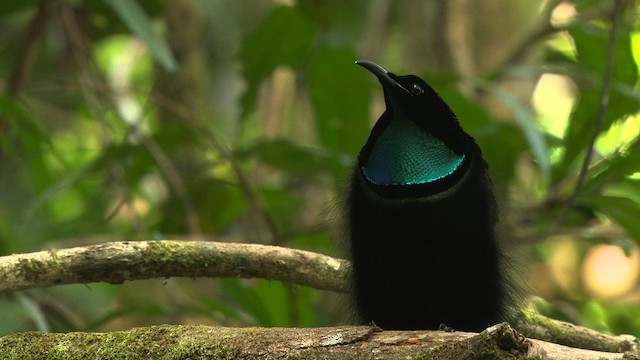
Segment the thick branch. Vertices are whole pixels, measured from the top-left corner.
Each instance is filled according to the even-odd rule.
[[[0,257],[0,293],[54,285],[97,282],[120,283],[131,280],[171,277],[232,277],[273,279],[338,292],[347,292],[351,264],[347,261],[311,252],[266,245],[210,242],[202,241],[165,241],[112,242],[98,245]]]
[[[0,257],[0,293],[54,285],[98,282],[119,283],[129,280],[174,277],[227,277],[260,278],[275,280],[338,292],[348,292],[351,266],[349,261],[311,252],[266,245],[210,242],[204,241],[166,241],[113,242],[97,245]],[[607,335],[539,316],[532,318],[529,314],[517,328],[527,336],[574,346],[606,351],[619,352],[637,349],[638,340],[632,337]]]
[[[62,358],[84,359],[102,357],[113,359],[151,358],[190,359],[273,359],[277,358],[300,359],[320,358],[343,359],[369,358],[384,359],[417,358],[452,359],[568,359],[622,359],[623,354],[576,349],[535,340],[528,340],[504,323],[488,329],[479,334],[458,332],[426,331],[379,331],[371,327],[335,327],[302,329],[280,328],[233,328],[198,326],[158,326],[106,333],[82,333],[52,334],[31,332],[8,335],[0,338],[0,353],[12,359],[29,358],[47,359]]]

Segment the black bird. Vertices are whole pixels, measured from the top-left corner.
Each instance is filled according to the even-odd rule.
[[[367,60],[355,61],[375,75],[383,86],[386,109],[373,128],[367,141],[360,153],[353,174],[347,199],[351,257],[353,262],[355,305],[359,322],[374,323],[384,329],[436,329],[443,323],[457,330],[478,331],[504,320],[505,306],[505,291],[500,262],[501,254],[494,235],[498,212],[487,165],[475,140],[463,130],[451,109],[425,81],[414,75],[398,76]]]

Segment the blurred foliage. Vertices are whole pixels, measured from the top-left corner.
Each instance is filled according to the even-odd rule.
[[[572,193],[594,129],[607,65],[612,0],[534,1],[539,22],[521,31],[539,35],[516,37],[527,58],[506,56],[476,73],[443,66],[409,67],[448,50],[421,46],[424,33],[443,20],[424,11],[437,2],[380,1],[295,1],[101,0],[0,1],[0,255],[121,240],[149,240],[208,235],[219,241],[272,243],[341,256],[339,219],[342,198],[352,162],[384,106],[378,84],[352,62],[367,55],[397,74],[416,73],[428,80],[456,112],[464,128],[477,139],[491,168],[499,196],[503,199],[503,218],[515,228],[505,237],[532,252],[525,278],[544,301],[536,301],[541,312],[611,332],[640,334],[640,289],[637,285],[637,266],[629,288],[614,297],[601,297],[584,287],[583,258],[596,244],[613,244],[632,254],[640,242],[640,96],[639,87],[640,39],[638,4],[629,0],[621,16],[616,42],[610,97],[586,181],[561,224],[555,224]],[[0,296],[0,333],[37,329],[45,331],[110,330],[160,323],[190,323],[273,326],[320,326],[345,322],[345,301],[334,294],[287,284],[257,280],[172,279],[130,282],[119,286],[95,284],[38,289]],[[562,9],[570,14],[563,22],[553,23]],[[477,42],[469,46],[495,48],[497,44]],[[560,109],[563,101],[570,104],[564,114]]]

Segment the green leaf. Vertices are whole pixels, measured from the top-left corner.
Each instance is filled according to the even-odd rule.
[[[575,5],[576,11],[581,12],[587,10],[593,10],[594,7],[598,7],[605,3],[608,5],[613,3],[612,2],[608,0],[576,0]]]
[[[354,16],[354,14],[366,14],[372,5],[366,1],[352,1],[330,0],[319,1],[313,0],[302,0],[295,2],[301,11],[316,23],[323,29],[322,38],[323,42],[329,43],[333,45],[341,45],[352,46],[362,40],[366,25],[369,20],[369,16]]]
[[[287,7],[283,6],[274,8],[262,24],[244,38],[240,52],[240,57],[243,63],[243,75],[248,87],[242,98],[242,119],[254,107],[260,83],[265,79],[280,65],[287,65],[293,68],[297,67],[307,55],[308,50],[313,42],[316,30],[315,25],[294,7]]]
[[[117,144],[108,147],[94,159],[73,169],[69,169],[64,175],[54,180],[50,180],[30,205],[25,217],[28,221],[39,212],[40,212],[45,205],[52,201],[54,201],[66,192],[91,175],[101,174],[112,161],[122,161],[133,147],[127,143],[119,145]],[[85,215],[89,215],[89,211],[100,211],[97,199],[103,193],[92,193],[92,199],[93,205]],[[99,217],[96,217],[94,221],[104,222]],[[84,195],[90,196],[88,193]],[[138,150],[141,147],[137,146]]]
[[[612,196],[592,196],[584,200],[594,207],[594,209],[602,213],[623,227],[632,238],[634,238],[637,243],[640,243],[640,204],[626,197]]]
[[[581,309],[581,319],[584,323],[584,326],[588,326],[589,328],[594,329],[605,332],[611,332],[611,329],[607,325],[607,321],[608,315],[603,306],[599,303],[595,301],[587,301]]]
[[[601,82],[604,77],[609,39],[607,30],[583,25],[577,25],[570,28],[570,33],[574,40],[577,53],[577,62],[572,75],[581,74],[578,99],[570,118],[564,138],[565,150],[563,157],[558,163],[553,172],[553,179],[554,183],[566,177],[575,161],[580,158],[580,154],[585,150],[592,136],[599,107],[601,92]],[[619,33],[615,45],[615,54],[612,75],[612,85],[609,95],[609,101],[606,111],[601,131],[606,131],[617,120],[640,111],[640,99],[632,90],[637,81],[638,71],[631,50],[629,33]]]
[[[557,165],[554,169],[553,176],[554,182],[558,181],[564,178],[572,168],[577,159],[583,159],[579,155],[584,152],[593,134],[600,95],[600,90],[592,88],[583,90],[571,115],[567,129],[564,136],[565,151],[561,161]],[[638,100],[613,88],[610,93],[608,106],[605,115],[601,132],[606,132],[616,120],[623,118],[636,112],[640,109]]]
[[[188,307],[190,312],[212,317],[216,322],[221,323],[229,322],[230,319],[240,320],[240,309],[229,304],[220,299],[214,298],[207,295],[201,295],[196,299],[200,304]]]
[[[372,75],[354,64],[357,57],[356,53],[350,48],[337,48],[326,46],[318,50],[308,67],[308,86],[312,104],[316,115],[315,119],[317,132],[321,143],[326,147],[334,151],[351,155],[355,155],[364,143],[369,133],[369,108],[371,83],[377,83]],[[378,91],[383,91],[378,86]]]
[[[255,285],[261,299],[266,299],[265,304],[274,320],[274,326],[297,326],[313,326],[315,319],[315,312],[312,305],[311,297],[315,290],[310,288],[299,286],[292,284],[288,285],[279,281],[274,281],[259,279]],[[295,311],[295,319],[292,318],[292,311]],[[292,320],[297,320],[296,324]],[[289,286],[292,287],[291,291]]]
[[[40,123],[24,105],[21,101],[10,96],[0,96],[0,119],[8,121],[10,134],[13,135],[0,138],[0,144],[3,152],[10,155],[18,163],[22,163],[25,159],[29,170],[31,179],[38,190],[42,190],[48,185],[51,180],[51,172],[45,161],[45,154],[50,153],[59,158],[54,150],[49,134],[45,131]],[[16,147],[15,138],[19,139],[19,144]]]
[[[577,54],[577,64],[585,71],[602,79],[605,73],[609,47],[609,30],[603,28],[582,24],[578,24],[569,28],[569,33],[573,39]],[[638,71],[632,54],[630,33],[618,31],[615,44],[614,63],[612,69],[612,76],[614,81],[619,82],[633,86],[637,82]]]
[[[612,189],[621,193],[623,197],[627,197],[635,201],[640,204],[640,178],[626,177],[616,184]]]
[[[302,204],[302,199],[300,195],[288,188],[273,188],[263,187],[259,189],[262,201],[275,221],[280,232],[287,232],[296,227],[298,222],[299,210]]]
[[[254,286],[250,286],[238,279],[227,278],[220,281],[225,294],[230,297],[230,298],[256,321],[257,325],[264,326],[277,326],[265,302],[269,300],[262,298]]]
[[[273,326],[277,326],[281,327],[286,326],[292,326],[289,315],[290,302],[287,287],[282,282],[260,279],[256,281],[256,289],[260,298],[265,300],[264,303],[273,320]]]
[[[482,131],[487,127],[492,126],[494,122],[491,117],[482,106],[461,94],[459,90],[455,88],[455,84],[448,83],[440,85],[435,80],[427,79],[427,82],[432,85],[437,92],[445,101],[450,107],[459,119],[461,125],[465,131],[473,136]]]
[[[439,94],[452,109],[458,118],[464,130],[473,136],[482,150],[483,156],[489,165],[490,172],[495,183],[497,192],[506,194],[508,184],[516,173],[516,163],[521,154],[527,150],[527,144],[522,132],[516,125],[493,120],[484,108],[477,103],[464,96],[452,85],[443,84],[439,86],[434,85]],[[437,84],[436,80],[428,79],[429,84]]]
[[[508,93],[503,89],[491,83],[481,81],[477,81],[478,85],[492,92],[501,102],[512,110],[514,117],[526,140],[544,179],[548,179],[550,174],[551,166],[548,148],[546,140],[543,134],[538,127],[534,114],[517,99],[512,95]]]
[[[308,232],[299,234],[287,241],[285,245],[288,247],[303,249],[320,253],[336,255],[336,240],[334,234],[332,234],[330,230],[320,229],[316,229]]]
[[[527,150],[527,145],[520,130],[514,125],[503,123],[496,123],[483,128],[473,134],[482,151],[483,156],[489,167],[489,172],[494,183],[494,189],[500,199],[506,199],[509,187],[509,184],[516,174],[516,164],[521,155]]]
[[[16,332],[24,331],[31,328],[28,324],[28,318],[22,305],[17,301],[9,300],[9,297],[2,297],[0,300],[0,317],[4,321],[0,321],[0,336]]]
[[[249,148],[241,151],[236,152],[236,157],[241,160],[245,160],[252,157],[257,158],[274,168],[292,175],[311,176],[323,171],[334,169],[339,166],[338,159],[325,151],[316,148],[304,147],[297,145],[286,139],[269,140],[260,141]]]
[[[50,332],[50,326],[42,310],[37,303],[30,298],[21,293],[17,293],[16,296],[24,312],[34,323],[39,331],[44,332]]]
[[[174,72],[177,66],[174,58],[166,41],[154,30],[152,22],[144,11],[136,1],[124,0],[104,0],[106,4],[110,6],[133,33],[140,37],[147,46],[152,57],[157,60],[160,65],[168,72]]]
[[[595,191],[600,187],[608,183],[619,181],[625,177],[640,171],[640,152],[636,149],[629,149],[628,151],[603,161],[593,170],[596,174],[590,178],[585,182],[584,191]]]
[[[203,179],[203,181],[198,181],[192,185],[192,197],[196,203],[200,214],[207,214],[201,220],[204,230],[208,232],[212,232],[216,233],[224,230],[246,212],[247,208],[247,201],[245,196],[238,187],[215,179]]]

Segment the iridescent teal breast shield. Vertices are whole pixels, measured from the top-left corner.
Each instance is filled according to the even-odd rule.
[[[439,139],[431,135],[411,121],[402,117],[396,117],[382,133],[375,142],[365,163],[361,167],[363,175],[372,183],[378,185],[417,185],[431,183],[453,174],[462,164],[465,159],[465,155],[458,155],[450,149]]]

